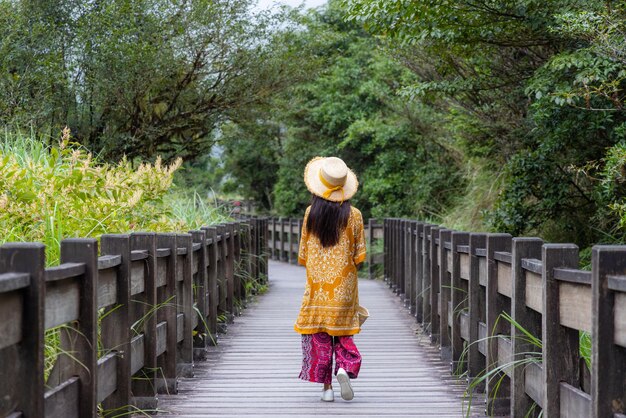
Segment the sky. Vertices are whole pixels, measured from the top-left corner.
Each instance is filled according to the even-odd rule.
[[[288,5],[294,7],[298,6],[303,2],[307,8],[320,6],[326,4],[327,0],[258,0],[258,8],[263,9],[271,8],[271,7],[278,3]]]

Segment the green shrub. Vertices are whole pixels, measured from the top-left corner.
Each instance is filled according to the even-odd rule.
[[[47,245],[47,258],[49,266],[58,262],[60,240],[69,237],[98,237],[105,233],[124,233],[134,231],[168,231],[181,232],[215,222],[223,217],[219,211],[203,202],[196,194],[191,200],[181,193],[171,193],[173,174],[182,165],[179,159],[170,164],[164,164],[159,157],[153,164],[143,163],[136,165],[125,159],[116,164],[102,164],[83,148],[71,142],[70,133],[66,128],[58,145],[50,146],[31,136],[6,132],[0,144],[0,242],[13,241],[38,241]]]

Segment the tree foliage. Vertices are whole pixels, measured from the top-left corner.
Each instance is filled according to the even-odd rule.
[[[43,2],[27,0],[0,0],[0,124],[31,126],[38,132],[57,132],[63,125],[71,127],[77,141],[107,158],[116,159],[122,156],[149,158],[162,154],[167,160],[176,156],[189,159],[208,151],[214,140],[213,134],[218,123],[243,108],[262,103],[290,82],[290,76],[295,70],[285,56],[289,50],[289,43],[272,42],[272,38],[290,26],[287,13],[258,13],[253,19],[250,10],[252,0],[235,1],[219,0],[170,1],[164,0],[117,0],[102,2],[87,2],[75,0],[56,0]]]
[[[619,229],[622,216],[619,208],[623,198],[621,188],[606,186],[622,180],[613,178],[622,147],[626,117],[624,110],[624,53],[626,9],[622,1],[493,1],[481,0],[470,2],[455,0],[413,2],[372,0],[344,0],[350,18],[363,24],[371,32],[379,36],[389,51],[417,76],[417,82],[405,84],[402,92],[414,101],[436,101],[439,111],[450,115],[445,121],[454,134],[455,144],[466,167],[478,158],[485,162],[480,166],[500,180],[501,192],[496,202],[486,208],[483,219],[492,229],[515,234],[538,233],[549,239],[572,240],[584,246],[602,240],[620,240],[624,238]]]
[[[410,102],[396,93],[399,88],[414,79],[412,74],[378,47],[377,41],[357,24],[345,21],[343,11],[336,2],[331,2],[326,10],[311,13],[296,36],[310,58],[308,62],[317,62],[308,81],[295,84],[291,89],[276,97],[271,108],[252,114],[247,121],[238,121],[225,129],[226,165],[251,195],[264,194],[263,202],[277,213],[300,216],[311,198],[302,180],[304,165],[315,156],[339,155],[358,174],[361,190],[352,201],[368,216],[407,216],[418,213],[424,216],[442,211],[451,195],[445,192],[461,186],[456,161],[447,158],[448,137],[445,130],[436,128],[441,124],[440,116],[427,104]]]

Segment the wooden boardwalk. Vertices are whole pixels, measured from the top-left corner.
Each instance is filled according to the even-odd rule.
[[[293,323],[298,313],[305,280],[305,271],[302,267],[270,261],[270,289],[238,317],[205,362],[195,363],[195,377],[181,380],[178,395],[161,396],[159,401],[160,417],[303,417],[465,417],[463,394],[465,386],[449,375],[449,367],[438,361],[438,351],[430,345],[428,338],[419,334],[415,322],[384,283],[361,279],[359,286],[361,303],[370,310],[371,317],[354,339],[364,359],[359,378],[353,381],[355,399],[347,403],[340,398],[338,384],[334,381],[335,403],[320,402],[321,385],[298,380],[301,358],[300,338],[293,330]]]

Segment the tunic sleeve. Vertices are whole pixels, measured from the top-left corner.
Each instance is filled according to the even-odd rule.
[[[354,245],[354,253],[353,258],[355,265],[357,265],[364,261],[366,257],[366,244],[365,239],[364,226],[362,216],[360,212],[358,212],[358,215],[355,220],[355,231],[354,238],[355,236]]]
[[[308,238],[307,225],[307,221],[310,207],[306,210],[302,226],[301,235],[301,239],[299,244],[298,263],[306,267],[307,255],[307,244]]]

